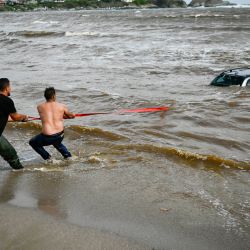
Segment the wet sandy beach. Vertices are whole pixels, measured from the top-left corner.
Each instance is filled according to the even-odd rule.
[[[228,213],[218,206],[217,211],[209,201],[203,202],[200,197],[195,197],[191,193],[175,192],[171,189],[171,182],[166,185],[160,173],[156,174],[149,168],[128,167],[124,169],[104,169],[97,171],[93,169],[79,169],[77,174],[72,172],[72,165],[62,167],[53,165],[39,168],[30,167],[22,172],[13,172],[5,171],[1,178],[5,177],[5,183],[1,187],[1,207],[0,211],[1,227],[1,249],[96,249],[246,249],[249,244],[246,228],[241,231],[234,230],[237,226],[233,218],[222,219],[218,213]],[[223,181],[219,175],[216,181]],[[171,172],[167,173],[173,178]],[[208,178],[212,177],[208,174]]]
[[[68,223],[67,224],[44,215],[33,210],[20,208],[18,209],[14,207],[1,205],[0,217],[2,226],[4,226],[4,230],[0,230],[1,234],[0,239],[0,245],[1,249],[91,249],[95,250],[102,249],[134,249],[136,250],[151,249],[142,245],[134,243],[134,242],[123,237],[121,237],[113,233],[103,232],[96,229],[75,226]]]

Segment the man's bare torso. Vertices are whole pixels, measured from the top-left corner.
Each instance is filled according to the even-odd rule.
[[[51,102],[45,102],[41,104],[37,107],[42,123],[42,133],[46,135],[52,135],[60,132],[64,130],[64,124],[63,120],[65,113],[67,110],[66,106],[57,102],[53,101]]]

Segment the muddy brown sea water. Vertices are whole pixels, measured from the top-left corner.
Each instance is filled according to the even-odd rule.
[[[78,249],[249,249],[250,217],[249,183],[250,157],[249,110],[250,89],[236,86],[223,88],[209,86],[210,81],[224,69],[250,66],[250,19],[249,8],[204,8],[197,9],[113,10],[87,11],[56,11],[21,13],[0,13],[0,59],[1,77],[7,77],[12,81],[13,89],[12,97],[19,112],[37,116],[36,105],[43,100],[44,87],[53,86],[57,89],[58,100],[65,103],[74,113],[99,112],[112,112],[116,110],[171,105],[172,109],[165,113],[113,114],[83,117],[65,122],[65,144],[76,157],[71,161],[63,161],[54,148],[47,148],[54,156],[54,164],[45,164],[37,154],[29,147],[28,142],[31,137],[40,132],[40,122],[10,123],[4,133],[15,147],[25,167],[24,171],[12,172],[6,163],[0,158],[0,249]]]

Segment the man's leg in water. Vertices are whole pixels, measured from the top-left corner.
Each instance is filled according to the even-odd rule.
[[[16,150],[14,148],[2,134],[0,137],[0,154],[4,159],[4,160],[8,162],[10,166],[14,169],[22,169],[23,167],[18,158]]]
[[[45,136],[44,136],[41,134],[38,135],[32,138],[29,142],[30,146],[39,154],[40,154],[43,159],[46,160],[50,158],[51,157],[49,153],[45,150],[43,146],[47,146],[52,144],[50,142],[46,140]]]
[[[71,154],[67,149],[62,143],[63,138],[60,138],[57,142],[53,144],[53,145],[62,155],[65,159],[70,157],[72,156]]]

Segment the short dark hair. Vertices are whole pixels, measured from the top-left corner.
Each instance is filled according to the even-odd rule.
[[[56,94],[55,91],[54,87],[49,87],[45,89],[44,96],[47,101],[52,99],[55,95]]]
[[[0,81],[0,91],[4,91],[10,84],[9,80],[6,78],[1,78]]]

